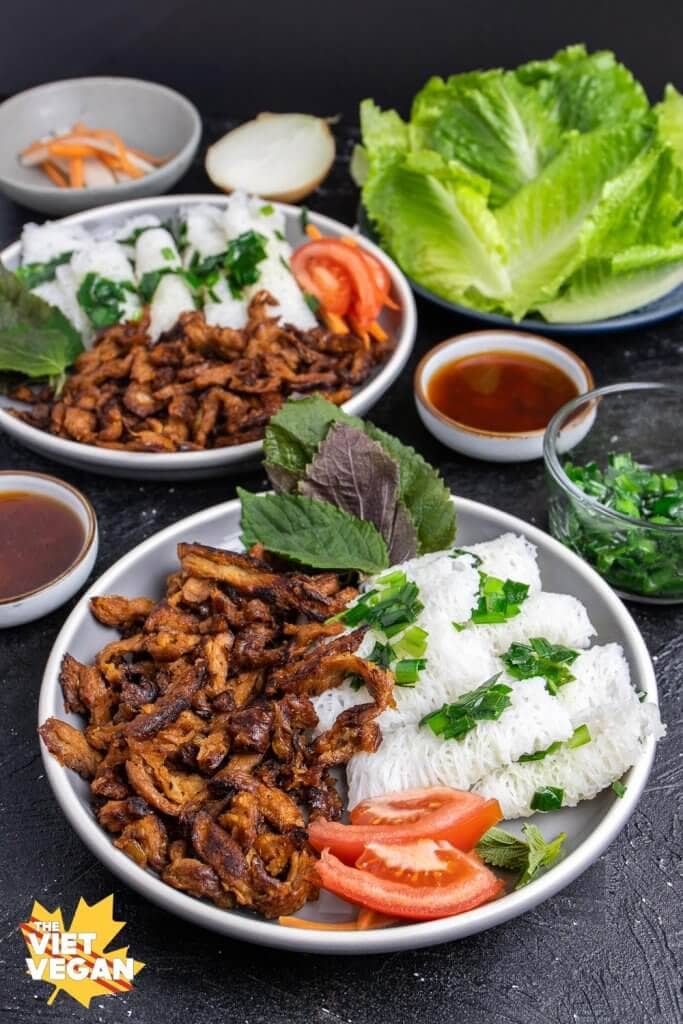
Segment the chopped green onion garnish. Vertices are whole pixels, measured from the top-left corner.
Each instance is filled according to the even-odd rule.
[[[512,580],[502,580],[480,572],[480,584],[479,601],[470,619],[475,625],[498,624],[505,622],[519,614],[519,605],[528,595],[529,585]]]
[[[265,216],[271,216],[274,212],[274,208],[272,204],[266,204],[260,208],[260,213]]]
[[[306,207],[302,207],[300,213],[299,217],[301,229],[305,231],[308,225],[309,221],[309,212]]]
[[[529,754],[524,754],[519,757],[519,762],[522,763],[537,761],[542,760],[547,756],[557,752],[562,746],[562,741],[556,741],[545,749]]]
[[[421,658],[415,659],[404,659],[398,662],[394,669],[396,683],[400,686],[413,685],[417,682],[419,674],[426,666],[426,660]]]
[[[530,804],[531,809],[540,812],[548,812],[562,808],[564,793],[564,789],[550,786],[540,788],[535,791]]]
[[[456,558],[463,556],[468,556],[472,561],[472,567],[477,568],[482,564],[482,560],[480,556],[463,548],[455,548],[451,553],[451,557]]]
[[[619,781],[615,781],[612,785],[612,789],[617,796],[622,799],[625,794],[628,787]]]
[[[509,695],[512,691],[512,687],[498,682],[499,672],[476,689],[465,694],[455,703],[447,704],[421,718],[420,725],[428,725],[436,735],[440,735],[445,739],[461,739],[482,720],[497,720],[500,716],[511,704]]]
[[[173,250],[169,247],[163,247],[161,250],[161,254],[165,260],[170,261],[175,260],[175,254]]]
[[[579,652],[563,646],[553,644],[541,637],[530,639],[529,644],[514,642],[502,658],[509,675],[516,679],[526,679],[539,676],[546,680],[546,687],[550,693],[556,694],[559,687],[575,679],[568,667],[578,656]]]
[[[566,746],[570,749],[576,749],[591,742],[592,738],[588,727],[585,723],[576,728],[574,732],[567,742]]]
[[[392,586],[397,585],[404,586],[407,582],[407,578],[406,573],[402,570],[395,570],[395,571],[381,576],[376,579],[376,586]]]
[[[393,647],[398,655],[415,658],[422,658],[426,652],[428,635],[427,631],[418,626],[412,626],[406,630],[404,634]]]
[[[304,300],[309,308],[313,313],[317,313],[319,309],[321,304],[319,300],[316,296],[311,293],[303,291],[303,296]]]

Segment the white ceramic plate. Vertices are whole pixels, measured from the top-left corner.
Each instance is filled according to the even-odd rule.
[[[25,446],[42,455],[64,464],[104,475],[149,480],[184,480],[218,476],[256,461],[262,449],[261,441],[213,450],[160,454],[109,450],[60,438],[17,420],[4,410],[9,406],[18,404],[0,395],[0,427]],[[414,298],[405,278],[394,262],[370,241],[359,237],[359,242],[385,266],[391,278],[393,296],[399,306],[398,310],[385,309],[380,317],[380,324],[395,341],[395,347],[388,360],[378,368],[343,407],[349,414],[364,415],[387,390],[403,369],[413,347],[416,331],[416,314]],[[229,199],[223,194],[162,196],[119,203],[64,218],[64,223],[79,224],[96,234],[117,227],[133,216],[153,213],[163,220],[172,216],[181,208],[207,203],[224,207]],[[287,240],[296,247],[306,238],[300,224],[301,208],[275,202],[274,205],[285,214]],[[326,235],[337,237],[351,233],[347,225],[310,211],[308,220]],[[0,253],[0,261],[11,271],[20,264],[21,246],[19,240]]]
[[[576,808],[535,816],[547,837],[567,831],[566,855],[559,864],[523,889],[484,906],[452,918],[361,933],[300,930],[282,926],[242,911],[225,911],[171,888],[150,872],[141,869],[113,845],[92,814],[88,784],[58,763],[41,744],[46,774],[58,802],[79,836],[106,868],[144,896],[193,923],[239,939],[288,950],[335,954],[359,954],[411,949],[462,938],[497,925],[522,914],[565,887],[594,862],[623,827],[636,806],[647,779],[654,754],[654,741],[649,739],[639,762],[629,771],[627,793],[620,799],[610,790]],[[176,543],[185,540],[230,548],[239,546],[239,502],[231,501],[195,514],[156,534],[123,557],[92,585],[69,616],[56,641],[44,673],[39,704],[39,723],[52,716],[82,725],[78,716],[65,713],[58,675],[62,659],[68,651],[82,662],[91,662],[99,649],[116,635],[90,616],[89,596],[114,593],[130,596],[162,594],[165,577],[177,568]],[[465,544],[492,539],[507,530],[523,534],[537,546],[544,589],[571,593],[585,603],[601,643],[621,642],[631,668],[633,686],[647,692],[649,701],[658,701],[654,671],[645,643],[627,610],[605,582],[578,557],[542,531],[510,515],[470,500],[454,499],[458,515],[458,543]],[[348,907],[327,894],[317,903],[306,904],[300,915],[323,921],[350,918]]]

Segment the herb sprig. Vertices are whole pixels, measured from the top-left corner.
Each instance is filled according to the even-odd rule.
[[[61,254],[46,262],[35,262],[23,265],[16,270],[15,274],[29,289],[33,289],[44,283],[54,280],[56,275],[56,271],[58,267],[69,262],[73,254],[70,250]]]
[[[561,833],[548,843],[535,825],[528,823],[522,827],[525,840],[496,827],[489,829],[482,838],[476,848],[477,853],[484,862],[492,866],[521,873],[514,888],[519,889],[531,882],[541,871],[555,863],[561,855],[563,844],[568,836],[565,832]]]

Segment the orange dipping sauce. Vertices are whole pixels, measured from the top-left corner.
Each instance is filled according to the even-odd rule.
[[[85,533],[80,520],[65,504],[49,497],[31,492],[12,491],[0,493],[0,599],[8,599],[34,590],[56,579],[75,562],[84,543]]]
[[[466,426],[481,430],[499,433],[522,433],[545,428],[556,411],[568,401],[576,397],[579,391],[573,380],[557,366],[538,357],[515,351],[502,350],[477,353],[457,359],[443,365],[435,371],[427,386],[427,397],[443,415]]]

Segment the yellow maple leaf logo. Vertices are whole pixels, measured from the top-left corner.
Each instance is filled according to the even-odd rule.
[[[51,912],[34,900],[30,919],[19,926],[30,955],[26,958],[27,971],[33,979],[52,983],[54,987],[47,1001],[49,1006],[62,990],[88,1009],[92,998],[125,993],[133,988],[132,978],[146,965],[128,956],[128,947],[107,951],[107,947],[125,926],[125,922],[114,920],[113,894],[91,906],[81,897],[73,915],[69,928],[65,930],[61,907]]]

